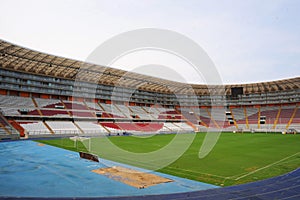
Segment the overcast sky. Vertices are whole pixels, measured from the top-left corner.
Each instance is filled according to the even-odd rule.
[[[248,0],[224,1],[218,0],[214,1],[188,0],[159,0],[155,1],[147,0],[102,0],[96,1],[90,0],[74,1],[68,0],[30,1],[0,0],[1,11],[0,16],[0,38],[16,44],[36,50],[56,55],[85,61],[92,51],[103,42],[114,36],[127,31],[142,28],[156,28],[172,30],[184,35],[198,43],[206,52],[215,64],[224,83],[244,83],[282,79],[300,76],[300,1],[296,0]],[[116,62],[116,66],[126,70],[142,69],[139,65],[152,67],[169,64],[152,61],[150,55],[146,63],[136,62],[141,56],[135,55]],[[186,71],[185,78],[190,77],[189,82],[202,82]],[[167,73],[162,69],[160,77],[167,77]]]

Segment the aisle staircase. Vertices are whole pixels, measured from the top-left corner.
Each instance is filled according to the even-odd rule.
[[[0,140],[6,140],[19,139],[20,136],[18,131],[9,123],[3,114],[1,110],[0,111]]]

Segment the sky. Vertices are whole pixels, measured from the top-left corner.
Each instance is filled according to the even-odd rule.
[[[0,16],[0,38],[12,43],[43,52],[78,60],[87,61],[90,54],[102,43],[117,35],[125,32],[143,28],[153,28],[171,30],[190,38],[202,48],[213,62],[224,84],[269,81],[300,76],[300,1],[296,0],[212,0],[208,1],[194,0],[105,0],[41,0],[0,0],[1,9]],[[167,69],[177,73],[174,77],[180,79],[177,75],[182,76],[187,82],[200,83],[204,81],[189,68],[187,64],[171,55],[161,52],[145,51],[127,55],[114,62],[111,66],[126,70],[139,72],[170,79],[170,74]]]

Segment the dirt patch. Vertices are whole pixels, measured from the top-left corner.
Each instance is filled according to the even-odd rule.
[[[118,166],[113,166],[115,167],[105,168],[101,168],[93,170],[92,171],[92,172],[106,176],[114,180],[122,182],[126,184],[140,189],[145,188],[162,183],[173,182],[173,180],[158,176],[153,174],[141,172],[136,170],[126,168]]]
[[[259,168],[256,166],[251,166],[253,167],[246,168],[245,171],[250,172],[254,171],[255,170]]]

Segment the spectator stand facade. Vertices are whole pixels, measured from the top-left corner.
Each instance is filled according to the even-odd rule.
[[[0,40],[0,106],[2,115],[0,124],[1,134],[8,135],[19,132],[21,137],[27,136],[38,137],[46,135],[51,136],[87,134],[85,135],[117,134],[125,132],[140,133],[155,133],[188,132],[213,130],[232,131],[247,131],[284,132],[291,128],[299,130],[300,114],[299,108],[300,96],[300,77],[276,81],[246,84],[222,85],[187,84],[153,77],[75,60],[47,54],[32,50]]]

